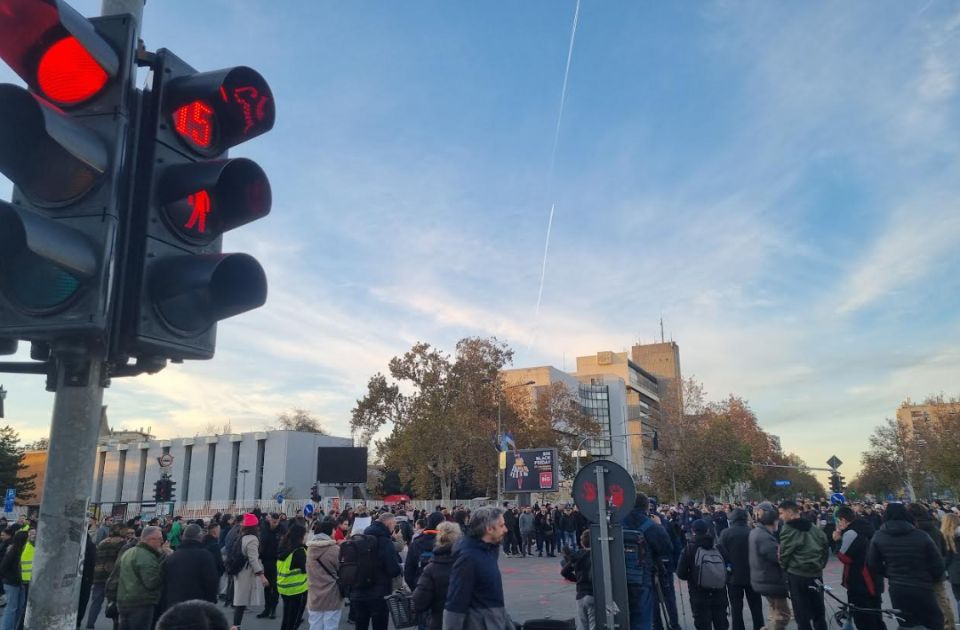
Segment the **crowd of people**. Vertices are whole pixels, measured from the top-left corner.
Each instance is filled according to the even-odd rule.
[[[114,630],[178,630],[190,618],[210,619],[209,628],[230,628],[221,606],[232,609],[232,628],[241,628],[246,615],[279,620],[279,630],[293,630],[306,620],[310,630],[337,630],[344,609],[357,630],[387,630],[389,613],[387,598],[405,590],[422,630],[503,630],[512,624],[505,608],[499,558],[562,555],[560,575],[576,584],[576,630],[596,628],[589,521],[573,505],[514,507],[503,505],[469,510],[462,508],[407,511],[401,507],[318,512],[308,517],[273,513],[217,514],[210,518],[114,522],[110,516],[89,525],[76,627],[92,629],[101,614],[113,620]],[[960,588],[960,516],[942,505],[904,504],[836,506],[812,502],[658,506],[641,493],[622,523],[631,630],[679,630],[676,578],[686,583],[695,628],[706,630],[746,630],[745,607],[754,630],[783,630],[794,617],[800,630],[825,630],[827,624],[822,573],[832,553],[843,563],[843,586],[858,630],[882,629],[881,597],[885,587],[903,625],[940,630],[954,627]],[[21,629],[32,570],[36,523],[21,517],[16,523],[0,523],[0,570],[5,600],[0,630]]]

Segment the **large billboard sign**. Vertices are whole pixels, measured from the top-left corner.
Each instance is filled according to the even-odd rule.
[[[506,466],[503,472],[504,476],[503,492],[508,494],[515,493],[526,493],[551,492],[556,491],[558,480],[558,467],[557,450],[552,448],[543,448],[539,449],[525,449],[506,452]]]
[[[342,484],[363,484],[367,482],[367,449],[359,447],[319,447],[316,481],[321,484],[333,485]]]

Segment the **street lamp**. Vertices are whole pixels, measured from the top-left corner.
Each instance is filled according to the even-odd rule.
[[[497,420],[496,447],[498,451],[497,472],[497,502],[498,508],[502,503],[503,485],[503,481],[499,463],[499,456],[501,443],[502,429],[502,421],[501,404],[502,400],[501,389],[497,387]],[[519,383],[502,388],[502,390],[506,390],[526,386],[535,385],[536,381],[530,380],[523,383]],[[493,383],[495,379],[487,378],[482,378],[481,383]]]
[[[246,476],[250,471],[247,469],[243,469],[238,471],[242,476],[242,487],[241,500],[239,504],[242,507],[245,496]]]
[[[0,418],[4,418],[4,406],[3,402],[5,399],[7,392],[0,384]]]

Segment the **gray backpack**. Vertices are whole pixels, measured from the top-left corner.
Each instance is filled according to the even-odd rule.
[[[713,590],[720,590],[726,586],[727,574],[725,562],[719,550],[715,547],[708,549],[697,547],[694,563],[694,573],[697,586],[704,589]]]

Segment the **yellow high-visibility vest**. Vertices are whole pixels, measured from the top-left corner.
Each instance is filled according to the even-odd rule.
[[[277,590],[280,595],[293,596],[308,591],[308,576],[302,569],[291,569],[292,560],[295,552],[291,552],[282,560],[277,560]],[[300,547],[305,551],[306,547]]]
[[[35,552],[35,548],[34,544],[28,541],[22,552],[21,559],[21,577],[23,582],[26,583],[31,581],[33,560]]]

